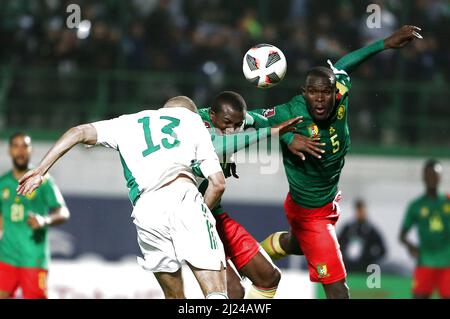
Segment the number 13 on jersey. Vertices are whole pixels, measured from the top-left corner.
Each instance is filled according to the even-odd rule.
[[[180,124],[180,120],[176,118],[168,116],[162,116],[159,118],[163,120],[167,120],[171,123],[169,123],[163,127],[162,126],[161,132],[172,137],[174,141],[170,142],[168,138],[163,138],[160,142],[164,148],[169,149],[179,145],[180,141],[176,137],[176,133],[172,130]],[[138,122],[142,124],[144,133],[145,140],[147,147],[143,152],[142,150],[142,155],[145,157],[161,149],[161,145],[157,144],[155,145],[152,139],[150,127],[150,117],[147,116],[139,119]]]

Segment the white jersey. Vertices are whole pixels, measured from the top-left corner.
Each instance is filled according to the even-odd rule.
[[[123,115],[113,119],[91,123],[97,131],[97,144],[112,148],[119,152],[129,192],[130,199],[134,205],[142,193],[156,190],[163,185],[173,180],[180,174],[184,174],[190,177],[195,181],[194,175],[190,166],[193,161],[198,161],[203,175],[207,177],[222,170],[212,143],[210,135],[199,115],[185,108],[179,107],[173,107],[154,110],[146,110],[135,114]]]

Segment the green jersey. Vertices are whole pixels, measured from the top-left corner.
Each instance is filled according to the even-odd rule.
[[[300,95],[293,97],[289,102],[277,106],[273,108],[256,110],[260,114],[268,118],[270,126],[278,124],[295,117],[303,116],[303,122],[297,125],[295,133],[314,138],[320,136],[320,142],[325,143],[325,153],[321,155],[321,160],[305,154],[306,160],[302,161],[299,157],[291,153],[286,146],[293,141],[294,133],[288,133],[281,137],[283,158],[284,165],[289,185],[289,190],[294,201],[304,208],[315,208],[323,206],[333,201],[338,191],[338,184],[341,172],[344,165],[344,158],[350,147],[350,138],[347,118],[348,114],[348,94],[351,87],[351,82],[348,73],[367,58],[379,52],[384,50],[384,41],[380,40],[368,46],[350,53],[339,60],[334,66],[330,65],[337,79],[336,85],[338,92],[332,115],[328,120],[317,124],[309,113],[304,97]]]
[[[48,241],[47,231],[46,227],[34,231],[27,223],[28,214],[31,213],[47,216],[50,210],[65,206],[64,200],[59,190],[51,177],[46,177],[41,186],[32,193],[26,196],[19,196],[15,193],[19,182],[13,175],[12,170],[0,178],[1,203],[0,211],[3,222],[3,236],[0,241],[0,261],[18,267],[27,267],[47,269],[50,256]]]
[[[265,131],[256,131],[253,135],[246,139],[244,135],[236,136],[241,134],[223,136],[225,140],[215,141],[218,143],[213,143],[219,155],[223,152],[224,153],[231,154],[259,139],[259,134],[261,133],[261,138],[266,137],[270,134],[270,130]],[[244,130],[251,127],[256,128],[265,128],[269,126],[268,121],[265,117],[255,112],[247,111],[242,128]],[[210,115],[210,108],[204,108],[197,110],[207,128],[214,128],[214,125],[211,120]],[[233,161],[228,157],[222,158],[221,164],[225,177],[227,178],[231,176],[231,168]],[[211,210],[214,215],[218,215],[224,213],[224,212],[220,202]],[[204,179],[200,184],[199,187],[200,192],[204,194],[208,185],[208,180]],[[217,145],[220,145],[221,150],[217,150]],[[212,138],[219,138],[219,136],[212,136]],[[233,137],[239,138],[239,140],[235,139],[233,142]]]
[[[297,125],[296,133],[309,137],[315,138],[320,135],[321,142],[325,143],[324,152],[321,159],[306,155],[305,162],[289,151],[286,144],[282,143],[283,161],[291,195],[294,201],[303,207],[312,208],[320,207],[332,201],[336,195],[341,171],[344,165],[344,158],[350,146],[350,139],[347,119],[348,109],[348,92],[351,86],[350,79],[346,73],[336,73],[339,94],[331,119],[323,123],[316,123],[308,111],[304,97],[300,95],[294,97],[287,103],[279,105],[271,109],[259,110],[260,113],[265,114],[272,126],[298,116],[303,116],[303,122]],[[287,134],[288,140],[281,138],[289,144],[293,138],[293,134]]]
[[[422,266],[435,267],[450,267],[450,197],[444,194],[440,194],[436,199],[423,195],[411,202],[408,208],[402,224],[402,230],[407,231],[414,226],[417,227],[419,239],[419,257],[418,264]]]

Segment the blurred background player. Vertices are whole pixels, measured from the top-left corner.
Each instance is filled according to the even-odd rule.
[[[41,188],[25,196],[16,195],[18,180],[23,177],[26,172],[30,170],[30,158],[32,150],[31,138],[27,134],[19,132],[9,137],[9,154],[12,160],[13,169],[0,177],[1,204],[0,209],[0,230],[3,230],[3,235],[0,240],[0,298],[13,297],[17,289],[21,288],[23,298],[47,298],[47,283],[50,252],[48,237],[48,226],[60,224],[68,220],[70,215],[60,191],[50,176],[43,174]]]
[[[224,210],[220,202],[211,210],[217,221],[216,227],[224,246],[227,259],[231,260],[239,273],[235,273],[233,267],[227,267],[227,288],[230,299],[244,299],[245,292],[239,274],[243,275],[252,281],[252,285],[245,298],[252,299],[268,299],[274,297],[281,277],[280,271],[267,256],[256,240],[244,227],[229,216]],[[247,112],[247,106],[243,97],[238,93],[231,91],[223,91],[214,98],[211,108],[200,109],[199,113],[207,128],[216,129],[222,134],[231,134],[239,132],[249,127],[259,128],[268,126],[267,119],[258,114],[251,112]],[[227,157],[221,164],[226,178],[232,176],[239,178],[236,171],[236,164]],[[205,190],[208,184],[206,179],[199,187],[201,191]]]
[[[442,298],[450,298],[450,196],[438,190],[442,172],[442,167],[440,163],[434,159],[430,159],[425,164],[423,170],[423,179],[425,186],[425,193],[412,201],[409,205],[405,215],[403,223],[401,227],[400,238],[401,243],[405,245],[410,255],[418,262],[414,273],[413,286],[413,291],[414,298],[430,298],[436,289]],[[407,236],[412,227],[417,227],[418,233],[418,246],[409,240]]]
[[[339,203],[341,196],[337,186],[344,163],[344,158],[350,146],[349,128],[347,122],[349,89],[351,88],[351,82],[347,72],[353,71],[357,66],[370,57],[386,49],[401,48],[418,38],[423,38],[417,33],[421,28],[405,25],[387,38],[350,53],[339,60],[334,66],[328,61],[331,68],[316,67],[307,72],[302,94],[296,96],[289,102],[265,111],[272,125],[296,116],[304,116],[304,123],[296,128],[302,134],[321,139],[325,146],[319,158],[303,154],[297,146],[304,143],[299,139],[298,134],[289,133],[282,137],[287,146],[283,148],[283,161],[289,185],[289,192],[284,205],[286,214],[291,230],[307,260],[311,281],[322,283],[327,298],[350,298],[346,282],[346,272],[334,227],[340,215]],[[271,254],[275,247],[281,248],[281,243],[275,244],[271,234],[263,243],[263,247]],[[287,242],[293,242],[288,237]],[[278,234],[278,241],[282,234]]]
[[[343,226],[342,231],[338,234],[338,239],[346,268],[350,272],[361,272],[365,273],[367,270],[367,266],[371,264],[379,264],[386,253],[386,248],[382,236],[376,227],[369,220],[365,201],[361,199],[357,199],[354,204],[355,214],[354,220],[349,222]]]
[[[24,175],[20,181],[17,190],[18,194],[28,194],[41,185],[43,177],[56,161],[74,146],[80,143],[91,145],[101,145],[115,149],[119,152],[129,190],[129,197],[134,207],[132,215],[138,234],[138,243],[144,257],[138,259],[139,264],[146,270],[153,272],[164,293],[166,298],[184,298],[184,291],[181,267],[184,262],[188,264],[197,280],[206,299],[227,299],[225,272],[225,261],[223,247],[215,228],[215,221],[207,207],[213,208],[225,190],[225,180],[209,134],[198,115],[195,103],[187,97],[179,96],[168,100],[159,110],[148,110],[108,120],[81,125],[71,128],[59,139],[42,160],[38,167]],[[209,184],[203,199],[195,185],[195,179],[190,165],[192,160],[199,161],[202,174],[208,178]]]

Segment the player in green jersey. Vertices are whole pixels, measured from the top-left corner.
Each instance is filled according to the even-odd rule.
[[[348,96],[351,83],[348,73],[354,70],[356,66],[375,54],[387,49],[402,48],[415,39],[422,38],[418,32],[420,28],[413,26],[404,26],[387,38],[350,53],[339,60],[334,66],[328,61],[331,68],[315,67],[306,74],[305,85],[300,95],[295,96],[289,102],[264,111],[271,125],[279,123],[295,116],[303,116],[303,123],[297,126],[297,130],[300,134],[319,138],[325,145],[320,158],[303,154],[297,146],[302,143],[297,134],[288,133],[282,139],[286,145],[282,146],[284,166],[289,185],[289,192],[285,204],[286,213],[291,229],[291,234],[272,234],[263,242],[263,246],[271,256],[274,252],[273,247],[282,248],[286,254],[292,246],[292,235],[295,237],[308,262],[311,281],[322,283],[328,298],[348,298],[349,294],[345,279],[346,273],[335,232],[335,224],[340,214],[338,183],[344,163],[344,158],[350,146],[349,128],[347,123],[348,107]],[[282,250],[276,252],[283,254]]]
[[[234,220],[224,211],[220,202],[211,210],[216,220],[216,227],[224,246],[227,259],[232,261],[238,272],[237,274],[232,267],[227,267],[227,288],[229,297],[233,299],[239,299],[244,297],[245,293],[239,274],[243,275],[251,280],[252,284],[246,298],[274,298],[281,276],[279,269],[273,264],[260,247],[259,243],[250,235],[244,227]],[[247,112],[246,103],[242,96],[235,92],[225,91],[218,94],[213,101],[211,108],[200,109],[199,113],[207,128],[218,130],[218,134],[231,134],[239,132],[249,127],[262,128],[268,126],[267,119],[257,113]],[[226,178],[232,176],[239,178],[236,172],[236,164],[226,157],[221,164]],[[199,187],[202,192],[208,184],[205,179]],[[216,150],[220,155],[221,151],[216,147]]]
[[[30,137],[23,133],[16,133],[9,138],[9,153],[12,159],[13,169],[0,177],[1,204],[0,209],[0,227],[3,231],[3,235],[0,241],[0,298],[8,298],[14,296],[16,289],[20,287],[24,298],[47,298],[47,285],[48,265],[50,254],[47,232],[49,226],[65,222],[69,217],[69,212],[60,191],[50,176],[45,176],[41,188],[26,196],[17,196],[16,191],[18,181],[30,168],[30,156],[32,148]]]
[[[425,163],[423,171],[423,176],[425,187],[425,194],[418,197],[410,203],[407,210],[401,227],[400,240],[406,247],[413,258],[417,259],[417,265],[414,274],[413,294],[415,298],[430,298],[436,288],[442,298],[450,298],[450,196],[439,191],[439,184],[442,172],[442,165],[432,158]],[[407,238],[408,234],[412,227],[417,227],[419,240],[418,247]]]
[[[18,194],[27,194],[41,186],[41,178],[57,160],[75,145],[81,143],[90,145],[99,144],[106,145],[120,151],[124,163],[133,162],[133,166],[124,165],[124,171],[131,194],[138,194],[130,197],[134,205],[133,214],[134,222],[138,227],[138,241],[145,258],[140,260],[140,264],[146,269],[154,272],[167,298],[184,298],[180,264],[183,260],[189,263],[206,297],[213,298],[226,297],[225,288],[225,272],[221,271],[225,261],[214,257],[224,257],[221,242],[216,239],[215,221],[209,219],[209,211],[204,204],[212,208],[223,193],[225,186],[225,180],[207,130],[203,127],[200,117],[190,113],[198,111],[195,105],[189,98],[180,96],[171,99],[159,110],[148,110],[106,121],[102,121],[75,127],[67,131],[56,143],[43,159],[37,168],[25,174],[19,182]],[[194,180],[193,171],[187,167],[191,161],[199,163],[201,173],[208,177],[209,183],[203,200],[197,190],[193,193],[180,192],[170,186],[171,184],[190,187]],[[284,132],[297,123],[299,119],[295,118],[272,129],[263,129],[261,134]],[[150,117],[164,120],[162,125],[157,123],[150,132],[148,123],[142,129],[141,120]],[[176,115],[185,119],[173,125],[167,125],[167,118],[174,122],[179,119],[166,116],[159,117],[158,113]],[[200,207],[207,222],[194,216]],[[180,200],[185,203],[191,200],[195,202],[201,201],[202,205],[178,204]],[[178,196],[178,200],[166,209],[164,204]],[[150,155],[164,149],[169,150],[150,158]],[[143,190],[133,193],[134,185],[138,185]],[[209,240],[204,241],[205,224]],[[174,210],[180,215],[170,216],[170,210]],[[173,195],[164,195],[167,189],[172,190]],[[173,237],[167,244],[161,243],[169,238]],[[137,139],[142,143],[128,143]],[[155,167],[150,174],[147,167]],[[210,268],[220,266],[220,271]],[[250,133],[248,140],[254,140]],[[229,145],[224,140],[222,146]],[[214,156],[209,157],[210,149]],[[152,231],[147,233],[144,227]],[[171,234],[165,234],[169,228]],[[151,146],[152,153],[147,153]],[[223,140],[217,136],[216,141]],[[149,209],[153,214],[148,215]],[[200,123],[200,127],[195,126]]]

